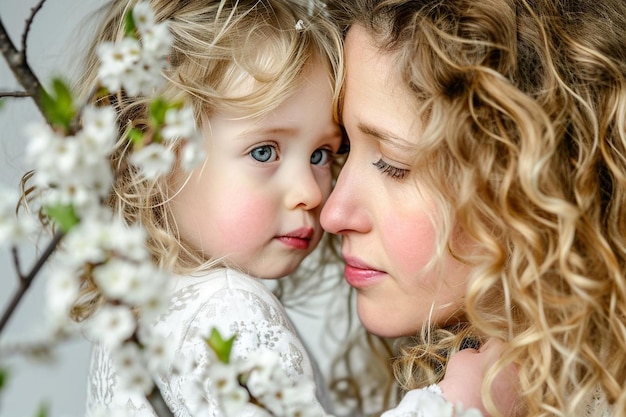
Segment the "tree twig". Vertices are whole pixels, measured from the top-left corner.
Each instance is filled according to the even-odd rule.
[[[22,91],[0,91],[0,97],[13,97],[18,98],[27,97],[31,97],[29,93]]]
[[[23,33],[22,34],[22,50],[21,52],[24,63],[27,61],[27,40],[30,29],[33,21],[37,13],[39,12],[46,0],[40,0],[36,6],[31,9],[31,13],[26,21]]]
[[[45,250],[33,266],[27,275],[23,276],[18,270],[19,280],[19,286],[11,299],[0,320],[0,335],[9,320],[17,306],[18,305],[40,270],[55,250],[58,244],[65,235],[63,232],[57,232],[49,243]]]
[[[43,87],[33,72],[25,58],[16,48],[10,38],[2,21],[0,19],[0,51],[4,57],[9,67],[19,83],[33,100],[42,115],[45,115],[41,101],[41,90]]]
[[[171,411],[164,400],[159,388],[155,384],[155,388],[152,391],[147,397],[148,400],[156,413],[160,417],[174,417]]]

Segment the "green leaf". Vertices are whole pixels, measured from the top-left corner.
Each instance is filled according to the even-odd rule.
[[[150,105],[150,116],[151,122],[154,128],[158,129],[165,124],[165,115],[167,111],[170,107],[166,101],[160,98],[156,98]]]
[[[226,364],[230,363],[229,362],[230,354],[236,335],[226,340],[222,336],[216,328],[212,328],[210,336],[206,340],[208,345],[215,353],[220,361]]]
[[[39,417],[47,417],[49,413],[49,408],[48,404],[44,403],[42,403],[39,407],[39,409],[36,416]]]
[[[0,368],[0,389],[1,391],[4,387],[8,378],[8,372],[6,369],[2,368]]]
[[[62,231],[66,233],[79,223],[79,219],[72,205],[57,205],[55,206],[49,206],[45,207],[45,211],[46,215],[52,219],[54,223],[58,225]]]
[[[124,35],[127,37],[136,37],[136,26],[132,12],[132,9],[125,14],[124,21]]]
[[[66,83],[59,78],[52,79],[52,89],[51,93],[41,89],[41,102],[45,117],[52,126],[62,129],[67,132],[76,114],[76,110],[74,106],[72,94]]]
[[[141,145],[143,141],[144,135],[143,131],[140,129],[134,127],[133,126],[128,133],[128,140],[136,147]]]

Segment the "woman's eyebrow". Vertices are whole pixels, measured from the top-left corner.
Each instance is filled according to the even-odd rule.
[[[411,142],[406,139],[399,136],[389,131],[382,129],[377,128],[373,126],[361,122],[357,124],[357,127],[362,133],[372,137],[380,141],[398,148],[410,150],[414,146]]]

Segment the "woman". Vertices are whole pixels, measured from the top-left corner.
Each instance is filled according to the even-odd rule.
[[[411,390],[437,383],[448,401],[477,407],[487,414],[537,416],[626,415],[626,279],[626,5],[620,0],[557,2],[546,0],[450,0],[388,1],[358,0],[342,5],[340,17],[347,30],[345,45],[346,75],[341,116],[351,147],[347,162],[322,213],[322,225],[330,232],[341,235],[346,281],[356,289],[359,316],[367,330],[384,337],[417,336],[393,366],[401,386]],[[401,406],[417,415],[418,402],[405,398]],[[473,350],[461,350],[482,345],[479,356],[464,361]],[[449,357],[462,366],[445,370]],[[466,365],[477,369],[463,372]]]

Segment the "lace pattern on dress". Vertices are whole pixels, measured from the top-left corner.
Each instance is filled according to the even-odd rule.
[[[238,357],[245,358],[258,349],[270,349],[280,354],[282,366],[294,383],[302,378],[314,379],[312,363],[284,308],[271,292],[259,280],[233,270],[219,269],[200,277],[177,277],[168,309],[155,321],[153,329],[173,344],[176,358],[184,358],[195,361],[194,371],[180,374],[174,373],[156,376],[156,381],[166,402],[176,417],[198,417],[192,411],[203,407],[202,415],[220,417],[221,413],[206,384],[196,378],[208,361],[208,351],[203,339],[214,326],[225,336],[237,334],[232,353]],[[116,378],[116,371],[107,351],[101,347],[95,347],[93,352],[88,385],[87,415],[100,406],[110,410],[121,408],[132,412],[132,415],[150,417],[156,416],[146,399],[140,396],[133,396],[119,388]],[[254,417],[256,411],[252,408],[244,413]]]

